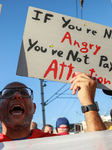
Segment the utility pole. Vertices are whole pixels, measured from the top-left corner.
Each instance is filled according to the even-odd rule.
[[[1,15],[2,4],[0,4],[0,13]]]
[[[82,15],[83,4],[84,0],[80,0],[81,10],[81,20],[83,18]]]
[[[46,123],[45,122],[45,115],[44,102],[44,94],[43,87],[44,87],[43,83],[43,79],[40,79],[41,89],[41,98],[42,104],[41,102],[42,106],[42,110],[43,120],[43,125],[44,127]]]

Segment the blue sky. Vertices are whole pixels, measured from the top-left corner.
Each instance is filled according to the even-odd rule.
[[[0,19],[0,90],[8,83],[14,81],[18,81],[22,82],[34,90],[34,101],[37,106],[36,112],[33,118],[34,121],[37,122],[39,128],[42,129],[42,111],[41,100],[40,79],[17,76],[16,72],[19,56],[22,40],[26,19],[28,8],[30,6],[51,11],[69,16],[81,18],[81,9],[80,5],[79,0],[50,0],[24,0],[26,1],[20,0],[0,0],[0,4],[2,4],[2,9]],[[67,84],[60,93],[67,89],[68,89],[61,97],[69,97],[67,98],[58,98],[53,101],[46,106],[45,105],[45,109],[46,123],[53,125],[55,128],[55,123],[57,118],[61,116],[66,116],[71,123],[78,123],[85,120],[84,116],[81,112],[81,106],[76,94],[76,96],[72,96],[72,91],[69,90],[70,84]],[[103,25],[107,26],[112,27],[112,4],[111,0],[96,0],[92,1],[88,0],[84,0],[83,8],[82,13],[82,19]],[[109,115],[112,104],[111,96],[108,96],[103,93],[101,89],[97,89],[95,99],[98,103],[100,108],[99,114],[102,115],[106,114]],[[47,100],[65,84],[57,82],[49,81],[44,82],[47,86],[44,87],[44,100]],[[77,3],[77,10],[76,7],[76,1]]]

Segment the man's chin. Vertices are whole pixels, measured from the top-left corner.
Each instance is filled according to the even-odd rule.
[[[25,128],[27,126],[23,125],[14,125],[9,127],[11,127],[11,129],[16,130],[20,130]]]
[[[15,129],[13,130],[18,130],[23,129],[27,127],[28,127],[31,122],[32,118],[26,118],[28,119],[24,118],[23,120],[19,119],[15,119],[14,122],[11,123],[11,128]]]
[[[4,122],[4,125],[11,129],[15,130],[19,130],[28,127],[26,126],[30,126],[30,125],[33,115],[29,115],[27,118],[26,115],[17,115],[19,116],[15,115],[10,115],[4,120],[5,119],[1,120]]]
[[[11,129],[16,130],[20,130],[26,128],[28,125],[29,127],[29,124],[24,122],[11,122],[10,124],[10,121],[7,125],[8,128]]]

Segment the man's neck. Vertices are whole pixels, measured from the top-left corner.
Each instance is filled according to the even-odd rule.
[[[29,127],[25,128],[16,130],[18,129],[3,128],[2,131],[2,133],[11,139],[17,139],[27,137],[31,135],[31,131]]]

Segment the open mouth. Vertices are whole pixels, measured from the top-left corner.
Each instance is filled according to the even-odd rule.
[[[11,108],[10,113],[13,115],[20,115],[24,113],[24,108],[20,105],[15,105]]]

